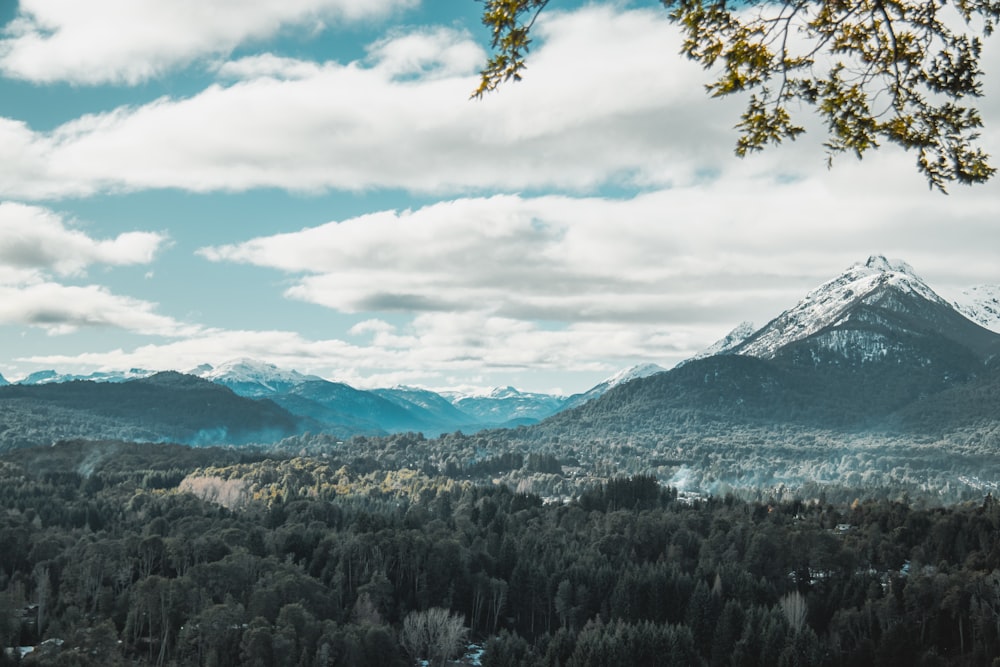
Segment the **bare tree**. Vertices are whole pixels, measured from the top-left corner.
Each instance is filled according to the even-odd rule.
[[[441,665],[454,656],[462,646],[468,631],[461,616],[442,608],[431,608],[427,610],[410,612],[404,620],[401,635],[401,643],[414,660],[426,659],[432,664]]]
[[[808,610],[807,602],[804,596],[798,591],[794,591],[782,597],[780,603],[782,609],[791,628],[797,632],[804,626]]]

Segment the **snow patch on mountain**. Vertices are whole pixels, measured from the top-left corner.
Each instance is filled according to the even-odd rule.
[[[654,374],[666,371],[666,369],[654,363],[641,363],[624,369],[616,373],[602,382],[599,386],[605,386],[609,389],[620,384],[636,379],[647,377]]]
[[[306,375],[294,370],[282,369],[273,364],[253,359],[242,358],[231,360],[214,367],[204,363],[189,373],[213,382],[227,386],[237,393],[246,396],[259,396],[286,391],[292,387],[307,382],[321,380],[318,376]]]
[[[642,363],[621,370],[585,392],[571,396],[564,402],[563,409],[567,409],[579,406],[591,400],[598,398],[614,387],[632,380],[644,378],[667,370],[655,363]]]
[[[981,326],[995,332],[1000,333],[1000,285],[980,285],[964,289],[953,302],[953,306],[964,315]]]
[[[28,385],[37,385],[63,383],[75,381],[110,382],[122,382],[149,377],[157,372],[155,371],[134,368],[127,371],[97,371],[86,375],[76,374],[63,374],[50,369],[33,372],[18,381],[17,384]]]
[[[853,265],[839,276],[810,291],[800,303],[780,315],[740,344],[729,349],[739,354],[769,359],[781,348],[812,335],[826,327],[841,322],[858,302],[872,303],[884,295],[886,286],[904,294],[911,293],[935,303],[949,305],[929,287],[906,262],[874,254],[867,261]]]
[[[492,388],[488,393],[475,395],[443,394],[459,410],[473,417],[484,424],[499,425],[515,422],[535,422],[562,410],[566,398],[547,394],[520,391],[511,386]]]
[[[695,356],[691,359],[699,359],[723,353],[737,346],[752,335],[757,330],[751,321],[744,321],[738,325],[723,337]]]

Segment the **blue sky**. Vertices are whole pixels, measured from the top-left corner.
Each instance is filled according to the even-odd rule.
[[[439,389],[511,385],[537,391],[579,392],[632,363],[651,361],[667,367],[698,352],[745,319],[762,325],[818,284],[874,252],[902,258],[945,295],[971,285],[1000,283],[1000,190],[997,182],[944,195],[929,191],[907,153],[889,146],[861,162],[840,157],[828,171],[816,122],[803,140],[741,161],[732,155],[741,100],[710,100],[702,90],[710,75],[678,56],[679,38],[658,2],[558,3],[539,22],[525,80],[478,101],[468,99],[487,54],[475,0],[310,0],[211,2],[200,0],[27,0],[0,4],[0,373],[11,380],[45,367],[71,373],[130,368],[181,369],[247,356],[364,387],[407,384]],[[983,146],[1000,156],[996,39],[987,42]]]

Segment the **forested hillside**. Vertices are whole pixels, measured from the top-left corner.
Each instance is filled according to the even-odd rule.
[[[204,445],[273,441],[300,431],[300,420],[270,401],[242,398],[225,387],[191,376],[173,372],[163,372],[149,377],[120,383],[81,381],[41,385],[11,385],[0,387],[0,450],[49,444],[57,440],[76,438],[111,439],[163,442],[170,441]]]
[[[23,665],[401,665],[463,649],[461,640],[482,642],[482,665],[988,665],[1000,652],[1000,510],[991,495],[972,503],[924,509],[900,502],[740,501],[731,496],[687,502],[651,477],[617,478],[593,487],[570,503],[544,504],[541,497],[417,472],[370,470],[370,462],[241,455],[234,451],[175,449],[165,458],[154,445],[78,442],[6,454],[0,461],[0,638],[3,647],[31,646]],[[261,494],[231,507],[212,501],[192,479],[243,480]],[[413,642],[406,629],[436,621],[456,632],[429,643]]]

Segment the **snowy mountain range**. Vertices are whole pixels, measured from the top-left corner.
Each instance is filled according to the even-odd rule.
[[[321,377],[302,374],[294,370],[284,370],[273,364],[245,358],[228,361],[215,367],[205,363],[187,373],[228,387],[239,395],[256,398],[269,396],[287,391],[298,385],[312,381],[322,381]]]
[[[773,429],[785,425],[853,434],[866,433],[898,433],[942,436],[974,428],[980,433],[996,433],[1000,425],[1000,333],[982,327],[938,295],[905,263],[875,255],[808,293],[803,300],[739,342],[735,335],[719,346],[720,353],[691,360],[666,372],[630,381],[575,409],[564,411],[531,429],[530,437],[541,441],[566,432],[603,441],[641,436],[656,439],[667,433],[698,434],[701,425],[720,433],[744,427]]]
[[[363,390],[252,359],[238,359],[214,366],[204,364],[185,374],[228,388],[239,397],[269,400],[301,420],[305,429],[344,435],[421,431],[430,436],[457,430],[468,432],[488,428],[530,425],[569,410],[593,404],[622,386],[645,382],[657,386],[675,381],[681,368],[710,360],[721,368],[733,369],[724,359],[738,357],[780,362],[783,369],[846,368],[892,362],[873,382],[885,380],[890,371],[909,381],[919,394],[939,390],[950,382],[977,376],[979,366],[1000,355],[1000,287],[979,286],[949,302],[940,296],[905,262],[874,255],[809,292],[799,303],[757,330],[748,322],[741,323],[723,339],[669,372],[656,364],[642,364],[622,370],[583,393],[567,397],[521,391],[513,387],[501,387],[482,394],[437,393],[412,386]],[[12,385],[43,386],[79,381],[122,383],[152,376],[152,371],[134,369],[118,372],[99,372],[84,376],[38,371]],[[695,400],[704,387],[690,388],[690,400]],[[10,384],[0,376],[0,387]]]
[[[79,381],[108,382],[121,382],[148,377],[156,372],[142,369],[130,369],[126,371],[108,371],[96,372],[85,375],[73,374],[60,374],[53,370],[43,370],[31,373],[16,383],[23,385],[38,385]]]
[[[203,364],[184,373],[228,388],[238,396],[250,399],[267,399],[304,421],[306,430],[329,432],[345,438],[355,434],[375,435],[418,430],[429,436],[458,430],[472,432],[477,430],[533,424],[558,412],[599,396],[611,388],[630,379],[664,370],[652,363],[622,370],[585,393],[569,397],[521,391],[513,387],[501,387],[479,394],[455,393],[438,393],[421,388],[403,387],[363,390],[261,361],[241,357],[218,365]],[[136,369],[123,372],[99,372],[84,376],[58,373],[53,370],[38,371],[20,380],[15,386],[47,386],[79,381],[102,383],[120,383],[153,376],[155,372]],[[0,379],[0,387],[8,383]]]

